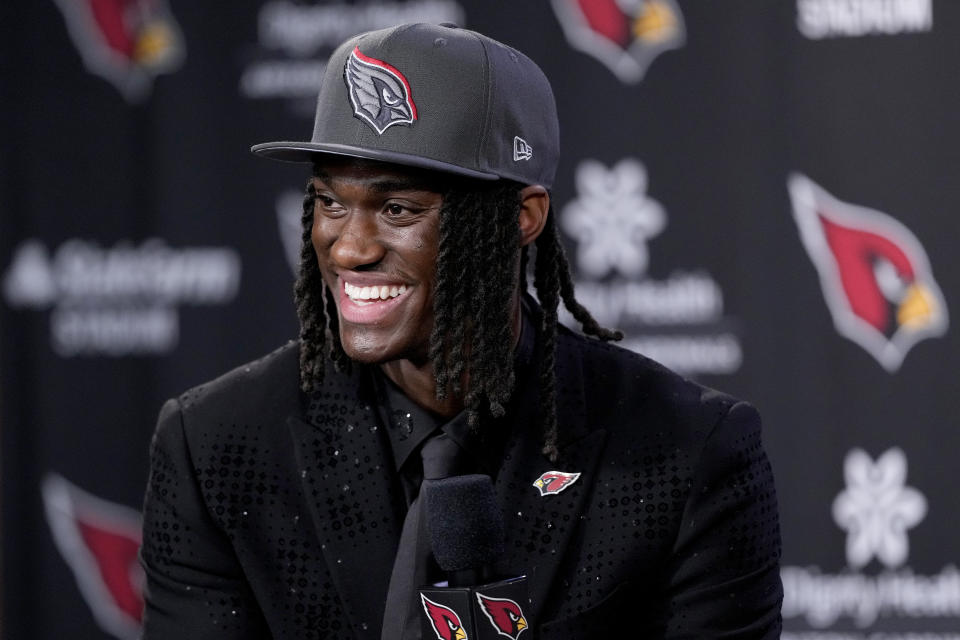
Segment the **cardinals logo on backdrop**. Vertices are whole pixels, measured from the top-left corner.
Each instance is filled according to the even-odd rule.
[[[139,637],[144,602],[142,594],[144,578],[137,556],[141,541],[141,522],[139,513],[133,509],[103,500],[83,491],[58,475],[51,473],[44,480],[42,491],[46,515],[56,546],[73,572],[81,593],[90,607],[98,624],[108,633],[123,640]]]
[[[432,601],[421,593],[421,598],[424,610],[436,634],[438,640],[468,640],[468,636],[462,626],[462,623],[458,615],[451,609]]]
[[[560,493],[569,487],[580,477],[581,473],[570,473],[554,470],[546,472],[533,482],[533,486],[539,490],[541,497]]]
[[[398,70],[387,63],[365,55],[356,46],[345,64],[344,76],[355,115],[368,124],[379,134],[383,134],[389,127],[397,124],[410,125],[417,119],[417,110],[412,98],[412,92],[406,77]]]
[[[841,202],[804,176],[795,173],[789,179],[788,185],[794,213],[803,243],[819,274],[821,285],[837,331],[866,349],[891,374],[898,370],[910,349],[921,339],[943,335],[948,327],[947,309],[942,293],[933,277],[926,253],[916,237],[901,223],[884,213],[864,207]]]
[[[686,37],[684,20],[679,8],[674,0],[552,0],[553,7],[568,41],[572,47],[595,57],[608,67],[623,83],[632,84],[640,82],[654,59],[664,52],[682,47]]]
[[[55,0],[64,15],[69,33],[88,70],[108,80],[131,102],[138,102],[149,95],[154,76],[174,71],[182,64],[185,54],[182,33],[165,0]]]
[[[488,597],[476,592],[480,608],[499,634],[515,640],[528,626],[525,616],[517,603],[509,599]]]

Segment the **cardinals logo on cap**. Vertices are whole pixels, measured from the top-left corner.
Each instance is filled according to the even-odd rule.
[[[55,0],[65,17],[68,30],[88,70],[107,79],[131,102],[139,102],[149,94],[154,77],[162,73],[169,73],[179,68],[185,56],[185,49],[180,29],[165,0]]]
[[[137,556],[141,541],[141,525],[139,513],[131,508],[106,501],[85,492],[58,475],[50,473],[44,481],[42,491],[47,519],[57,547],[73,572],[81,592],[101,627],[115,637],[125,639],[139,636],[144,602],[142,592],[144,577]]]
[[[822,289],[837,331],[866,349],[890,373],[897,371],[909,350],[922,339],[942,335],[948,326],[946,305],[939,287],[933,277],[926,253],[916,237],[902,224],[888,215],[868,208],[839,201],[805,176],[794,174],[789,178],[788,185],[794,213],[803,243],[819,274]]]
[[[480,608],[500,635],[516,640],[521,633],[529,626],[520,606],[514,601],[509,599],[488,597],[476,592],[477,598],[480,604]]]
[[[533,482],[533,486],[537,488],[542,496],[557,494],[563,491],[573,484],[580,476],[580,473],[571,473],[552,470],[546,472]]]
[[[437,636],[437,640],[468,640],[468,636],[463,628],[459,616],[451,609],[432,601],[421,593],[421,598],[424,610]]]
[[[365,55],[356,47],[347,59],[344,70],[344,76],[355,115],[368,124],[379,134],[383,134],[390,126],[401,124],[410,126],[417,118],[417,110],[412,98],[412,92],[406,77],[398,70],[386,62]]]
[[[632,84],[641,81],[648,67],[663,52],[682,47],[685,42],[685,27],[682,14],[674,0],[552,0],[553,7],[568,41],[571,46],[600,60],[624,83]]]

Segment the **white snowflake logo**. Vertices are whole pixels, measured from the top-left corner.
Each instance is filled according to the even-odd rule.
[[[577,263],[580,271],[595,278],[602,278],[615,269],[628,278],[639,277],[645,273],[649,260],[646,242],[662,231],[666,223],[666,216],[661,205],[646,195],[647,174],[643,165],[635,159],[628,158],[622,160],[610,170],[596,160],[584,160],[577,168],[575,180],[579,196],[565,206],[561,223],[563,230],[578,242]]]
[[[863,568],[874,556],[888,568],[895,568],[906,562],[909,546],[906,531],[920,522],[927,513],[927,501],[920,492],[905,485],[907,470],[907,458],[900,448],[891,448],[879,457],[875,463],[862,449],[851,450],[845,458],[844,473],[847,488],[838,495],[833,504],[833,516],[837,524],[847,532],[846,552],[848,564],[854,569]]]

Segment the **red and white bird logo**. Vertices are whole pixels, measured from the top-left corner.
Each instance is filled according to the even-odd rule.
[[[551,470],[544,473],[532,483],[539,491],[541,497],[560,493],[569,487],[580,477],[581,473],[572,473],[554,470]]]
[[[468,640],[468,636],[462,626],[462,623],[458,614],[451,609],[433,601],[421,594],[421,598],[424,609],[438,640]]]
[[[910,349],[919,341],[944,334],[948,325],[947,308],[941,291],[933,277],[926,252],[911,231],[889,215],[872,209],[839,201],[804,175],[792,174],[787,182],[794,211],[803,244],[818,272],[824,296],[838,332],[863,347],[891,374],[898,370]]]
[[[685,44],[686,34],[683,16],[675,0],[552,0],[552,5],[566,37],[572,47],[594,57],[606,65],[624,84],[633,84],[641,81],[650,64],[663,52],[681,47]]]
[[[42,490],[46,516],[57,547],[74,574],[76,581],[96,620],[105,631],[120,639],[131,639],[139,637],[144,603],[142,593],[144,581],[143,571],[138,562],[138,551],[141,541],[141,515],[132,508],[109,502],[85,492],[58,475],[51,473],[44,480]]]
[[[161,73],[169,73],[180,67],[185,57],[184,40],[179,26],[172,14],[166,0],[55,0],[64,15],[69,33],[88,70],[108,80],[131,102],[137,102],[145,98],[150,92],[154,78]]]
[[[488,597],[476,592],[480,608],[500,635],[516,640],[523,630],[528,629],[528,623],[519,605],[514,601],[509,599]]]

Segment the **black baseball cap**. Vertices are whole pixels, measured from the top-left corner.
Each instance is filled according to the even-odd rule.
[[[430,169],[480,179],[495,180],[501,178],[552,187],[559,155],[559,131],[555,100],[549,82],[540,68],[523,53],[481,34],[451,25],[406,24],[357,35],[339,46],[331,56],[319,92],[313,135],[309,142],[280,141],[253,145],[252,152],[268,158],[296,162],[312,162],[318,154],[344,155]]]

